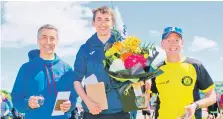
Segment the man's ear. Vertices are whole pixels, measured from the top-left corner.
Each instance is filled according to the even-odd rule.
[[[184,44],[184,40],[182,38],[181,41],[182,39],[181,43],[182,47]]]
[[[162,39],[161,44],[161,48],[164,49],[164,41]]]
[[[112,27],[114,27],[115,23],[115,21],[112,21]]]
[[[39,45],[39,37],[37,37],[37,42]]]
[[[95,26],[95,23],[93,19],[92,21],[92,26],[96,27]]]
[[[57,37],[57,39],[56,43],[57,45],[59,41]]]

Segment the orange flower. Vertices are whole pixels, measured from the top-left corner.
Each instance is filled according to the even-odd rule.
[[[120,59],[121,57],[122,61],[124,61],[130,56],[134,54],[131,52],[127,52],[122,54],[121,53]]]
[[[124,46],[121,42],[116,42],[113,44],[113,48],[114,47],[117,49],[119,49],[117,50],[121,52],[123,50]]]

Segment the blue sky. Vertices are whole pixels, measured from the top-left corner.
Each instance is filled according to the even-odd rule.
[[[38,47],[36,44],[36,34],[38,28],[42,25],[48,23],[58,26],[60,33],[59,45],[56,52],[61,56],[61,58],[71,65],[74,63],[75,55],[81,44],[85,42],[95,31],[91,25],[91,20],[92,16],[91,11],[94,8],[105,5],[111,7],[111,2],[80,2],[76,3],[68,2],[4,2],[1,6],[1,84],[1,88],[11,91],[17,73],[21,65],[28,60],[27,55],[28,51]],[[183,53],[187,56],[192,57],[201,61],[210,73],[214,81],[221,81],[223,76],[222,74],[223,60],[223,48],[222,50],[223,42],[222,37],[223,29],[223,2],[113,2],[113,6],[118,8],[122,16],[124,22],[127,26],[128,34],[138,36],[143,41],[151,41],[155,42],[158,48],[160,44],[162,29],[167,26],[178,26],[183,29],[184,49]],[[160,55],[156,62],[161,61],[164,57],[164,52],[160,49]]]

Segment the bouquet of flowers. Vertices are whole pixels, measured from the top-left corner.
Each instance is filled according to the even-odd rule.
[[[150,45],[150,44],[141,46],[140,43],[141,42],[137,37],[133,36],[130,36],[125,39],[124,40],[115,42],[114,44],[109,47],[106,48],[105,55],[105,63],[104,61],[107,70],[111,77],[118,81],[123,82],[130,81],[134,83],[138,82],[140,78],[152,78],[155,76],[156,72],[161,71],[150,64],[152,63],[152,62],[158,54],[153,44]],[[152,70],[148,68],[153,68]],[[152,53],[154,54],[149,54]]]
[[[159,53],[156,49],[153,43],[143,44],[140,39],[134,36],[127,36],[125,35],[126,29],[125,25],[123,25],[123,22],[119,19],[118,21],[116,17],[115,18],[116,23],[121,21],[122,24],[116,25],[117,29],[121,27],[119,26],[124,26],[120,29],[125,29],[123,30],[115,29],[114,27],[113,32],[114,37],[115,35],[116,42],[112,44],[107,43],[105,46],[105,58],[104,63],[105,69],[109,74],[116,82],[117,85],[114,86],[114,85],[107,89],[107,91],[111,88],[117,88],[121,98],[123,104],[124,110],[125,111],[127,112],[133,110],[142,109],[146,107],[145,103],[145,98],[142,97],[142,93],[141,88],[144,84],[144,81],[155,77],[163,73],[163,71],[156,67],[152,65],[152,63]],[[116,9],[115,13],[117,14],[115,16],[120,16]],[[128,104],[132,104],[133,101],[135,105],[130,105]]]
[[[124,100],[129,100],[131,99],[136,100],[136,106],[139,108],[143,108],[146,107],[141,104],[146,101],[142,101],[142,100],[146,100],[140,96],[143,94],[136,90],[140,88],[136,88],[144,85],[144,81],[155,77],[163,73],[163,71],[156,67],[152,65],[153,60],[157,57],[158,53],[155,48],[153,44],[150,43],[148,44],[141,45],[141,40],[134,36],[130,36],[121,41],[117,41],[113,44],[106,44],[105,51],[105,58],[104,63],[106,71],[107,71],[112,78],[116,81],[118,85],[115,87],[117,87],[120,94],[121,94],[121,98],[123,98],[123,102],[127,102],[125,101]],[[126,109],[126,111],[131,111],[131,109]],[[131,95],[131,91],[135,93]],[[140,94],[135,94],[138,92]],[[129,96],[134,96],[132,97],[127,97]]]

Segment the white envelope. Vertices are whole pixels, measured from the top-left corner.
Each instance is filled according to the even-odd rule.
[[[57,100],[69,100],[70,96],[71,91],[70,93],[70,91],[65,91],[63,92],[58,92],[54,107],[52,112],[52,116],[55,116],[64,115],[64,112],[63,111],[59,111],[55,110],[55,105],[56,107]]]
[[[98,82],[97,77],[93,74],[83,80],[85,86],[91,84],[97,84]]]

